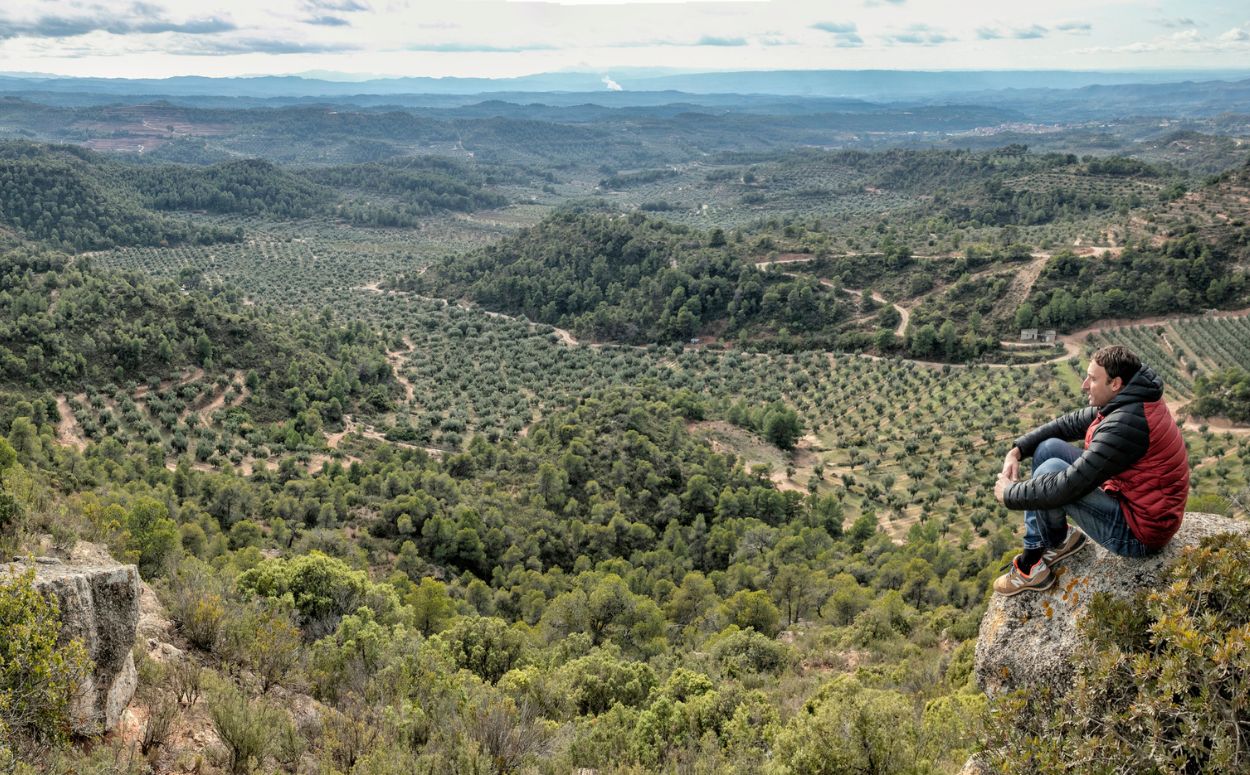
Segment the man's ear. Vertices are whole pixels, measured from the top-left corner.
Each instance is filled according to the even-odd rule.
[[[1115,393],[1120,392],[1123,388],[1125,383],[1123,377],[1117,377],[1108,382],[1109,388]]]

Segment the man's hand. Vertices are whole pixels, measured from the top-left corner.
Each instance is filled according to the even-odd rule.
[[[1019,481],[1019,468],[1021,460],[1020,450],[1013,446],[1010,451],[1006,454],[1001,474],[1001,476],[1006,477],[1010,482]]]
[[[1006,488],[1012,484],[1013,480],[1004,473],[1000,473],[996,482],[994,489],[994,495],[996,499],[1000,504],[1004,503],[1004,495]]]

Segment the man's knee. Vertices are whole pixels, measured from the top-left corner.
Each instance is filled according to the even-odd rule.
[[[1034,466],[1033,475],[1035,477],[1043,474],[1056,473],[1060,472],[1066,469],[1070,465],[1064,460],[1057,457],[1052,457],[1042,461]]]
[[[1043,461],[1055,458],[1063,458],[1065,454],[1072,448],[1070,444],[1060,439],[1050,438],[1041,442],[1036,449],[1033,456],[1035,461]]]

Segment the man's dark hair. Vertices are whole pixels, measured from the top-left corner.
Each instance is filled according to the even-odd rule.
[[[1092,360],[1103,368],[1107,373],[1109,379],[1121,378],[1126,384],[1135,375],[1141,366],[1140,358],[1127,347],[1120,345],[1113,345],[1100,348],[1092,356]]]

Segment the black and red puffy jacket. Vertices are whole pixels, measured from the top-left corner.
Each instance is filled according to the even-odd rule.
[[[1124,388],[1103,407],[1088,407],[1063,416],[1020,437],[1015,443],[1023,457],[1031,457],[1039,444],[1050,437],[1071,441],[1084,438],[1086,446],[1080,457],[1065,470],[1014,483],[1004,491],[1004,505],[1014,509],[1053,509],[1081,498],[1099,486],[1119,500],[1130,529],[1143,544],[1156,549],[1166,544],[1181,526],[1191,478],[1186,449],[1178,427],[1163,399],[1163,381],[1144,364]]]

